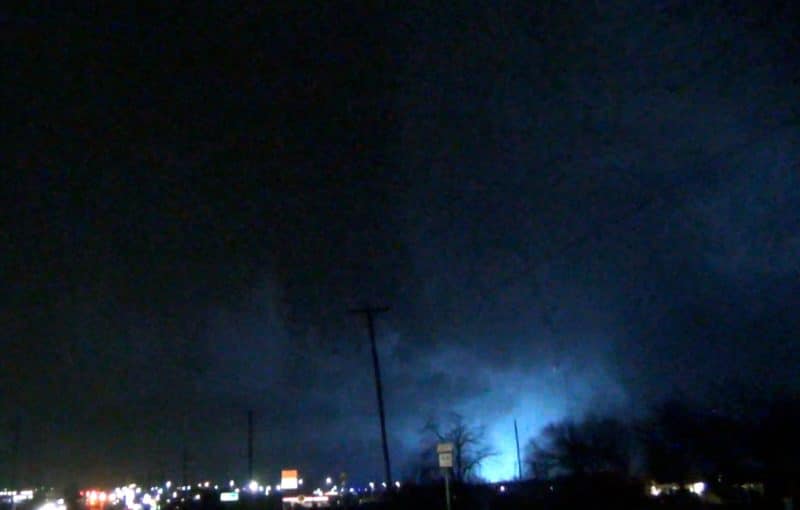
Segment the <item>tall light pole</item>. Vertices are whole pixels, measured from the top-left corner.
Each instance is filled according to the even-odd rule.
[[[391,490],[392,483],[390,458],[387,439],[383,395],[381,378],[378,354],[376,345],[374,319],[376,314],[386,312],[390,309],[387,307],[373,307],[365,306],[365,307],[349,311],[355,314],[361,314],[366,317],[370,341],[378,405],[381,431],[382,446],[384,462],[385,479],[387,490]]]

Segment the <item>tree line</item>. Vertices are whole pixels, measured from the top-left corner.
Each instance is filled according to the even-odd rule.
[[[526,478],[551,479],[605,475],[663,482],[686,483],[701,480],[735,483],[764,482],[781,489],[795,486],[800,478],[800,399],[795,398],[783,398],[741,408],[739,412],[704,409],[679,400],[665,401],[638,418],[625,419],[613,416],[588,415],[578,418],[567,418],[544,427],[539,434],[526,442],[522,472]],[[454,446],[453,478],[458,481],[479,481],[481,463],[496,453],[487,440],[485,427],[468,423],[462,415],[454,414],[442,421],[429,421],[423,431],[425,442],[414,475],[418,481],[435,478],[439,475],[434,442],[451,442]]]

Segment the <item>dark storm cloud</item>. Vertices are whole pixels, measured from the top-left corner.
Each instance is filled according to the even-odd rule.
[[[793,184],[798,154],[784,138],[796,136],[794,113],[786,102],[798,92],[788,84],[792,72],[779,65],[790,46],[753,25],[752,13],[718,7],[694,10],[677,4],[660,13],[642,4],[632,4],[621,23],[614,12],[553,10],[533,13],[508,8],[517,18],[542,17],[538,37],[529,23],[511,23],[493,8],[433,18],[409,67],[414,80],[403,96],[402,132],[404,168],[419,174],[412,226],[407,232],[423,292],[419,297],[452,334],[446,343],[478,351],[482,367],[495,366],[498,374],[507,374],[515,364],[528,365],[528,374],[540,374],[552,367],[571,367],[571,377],[614,396],[614,402],[645,402],[677,391],[707,392],[711,373],[746,379],[761,376],[774,345],[754,343],[750,335],[735,332],[748,319],[736,310],[753,302],[769,302],[769,291],[744,291],[742,279],[765,281],[758,273],[783,269],[782,279],[795,275],[798,261],[792,247],[797,207]],[[719,271],[739,259],[757,265],[742,276]],[[461,394],[485,411],[479,384],[472,383]],[[782,382],[791,381],[791,365],[776,357]],[[498,395],[506,381],[497,376],[488,393]],[[574,404],[582,399],[558,390],[555,397]],[[548,52],[531,51],[531,40],[539,37]],[[438,384],[447,391],[459,377],[442,378]],[[710,20],[723,24],[712,31],[699,31]],[[457,372],[476,377],[470,368]],[[590,406],[602,398],[589,396]],[[579,362],[585,352],[591,362]]]
[[[509,429],[514,416],[528,436],[550,420],[587,411],[628,412],[674,392],[718,393],[717,380],[751,380],[770,372],[774,384],[797,384],[790,367],[796,366],[798,210],[797,67],[792,67],[791,6],[748,7],[747,2],[692,4],[676,2],[551,3],[507,2],[376,11],[305,5],[190,12],[181,9],[5,18],[13,48],[7,87],[18,100],[9,134],[19,176],[3,177],[4,192],[16,206],[3,220],[7,275],[4,403],[17,406],[25,422],[24,444],[45,444],[33,454],[25,476],[63,482],[82,472],[86,482],[178,474],[182,448],[190,449],[192,476],[241,476],[244,472],[244,412],[257,411],[258,472],[271,482],[280,468],[294,465],[320,476],[345,470],[361,480],[377,474],[381,459],[364,319],[346,314],[348,308],[370,301],[393,306],[378,322],[392,447],[401,462],[414,453],[424,421],[454,410],[487,426],[501,454],[491,467],[491,477],[511,474]]]

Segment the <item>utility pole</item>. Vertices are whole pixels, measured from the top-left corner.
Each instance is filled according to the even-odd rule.
[[[247,450],[248,454],[248,480],[250,481],[254,479],[253,468],[253,458],[254,454],[253,443],[253,431],[254,415],[252,410],[248,410],[247,414],[248,430],[248,446]]]
[[[188,473],[188,469],[189,457],[188,450],[185,446],[182,453],[182,477],[183,485],[189,485]]]
[[[167,480],[166,475],[166,466],[162,457],[158,462],[157,466],[156,479],[156,483],[159,485],[163,483]]]
[[[391,490],[392,484],[390,459],[387,441],[384,406],[381,376],[377,349],[376,345],[374,319],[377,314],[386,312],[390,309],[387,307],[372,307],[366,306],[361,308],[352,310],[349,312],[366,316],[370,341],[378,405],[381,431],[382,447],[383,452],[385,477],[387,490]]]
[[[518,479],[522,480],[522,469],[520,452],[519,439],[517,423],[517,419],[514,419],[514,429],[516,445],[517,462],[518,468]]]
[[[22,426],[20,416],[16,415],[12,424],[12,441],[11,464],[11,489],[15,491],[18,487],[19,477],[19,468],[20,460],[19,456],[21,439],[21,430]]]

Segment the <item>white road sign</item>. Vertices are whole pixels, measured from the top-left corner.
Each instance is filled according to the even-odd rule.
[[[452,452],[438,453],[439,465],[440,468],[451,468],[453,465],[453,456]]]

